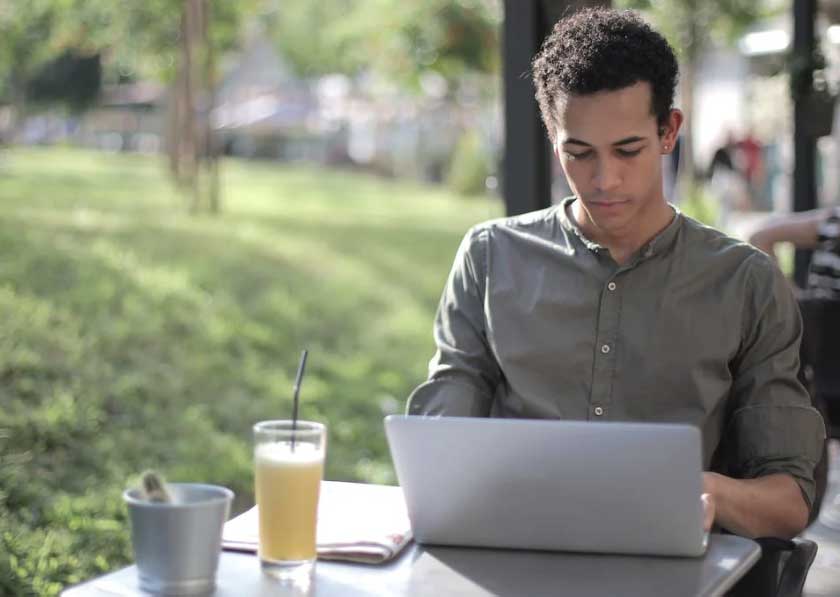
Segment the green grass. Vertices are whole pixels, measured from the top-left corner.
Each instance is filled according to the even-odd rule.
[[[394,482],[381,423],[383,415],[402,410],[406,396],[423,378],[433,349],[430,323],[459,239],[471,224],[502,214],[498,200],[454,197],[434,188],[384,181],[362,175],[261,163],[226,162],[223,167],[223,215],[190,216],[164,176],[160,158],[52,149],[0,153],[0,541],[0,595],[55,595],[65,586],[126,563],[131,558],[126,517],[120,494],[146,467],[160,470],[171,480],[222,483],[237,492],[236,511],[252,504],[251,425],[260,419],[289,417],[292,380],[302,347],[311,352],[302,391],[301,417],[325,421],[329,428],[328,479]]]

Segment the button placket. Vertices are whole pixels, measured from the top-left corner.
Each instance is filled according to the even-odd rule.
[[[612,279],[605,284],[601,297],[597,322],[595,362],[592,371],[590,402],[589,413],[590,418],[601,418],[606,414],[608,406],[611,400],[612,380],[615,367],[614,351],[619,319],[621,295],[618,291],[618,284]]]

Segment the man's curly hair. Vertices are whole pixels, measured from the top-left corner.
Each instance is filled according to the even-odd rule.
[[[556,104],[559,97],[617,90],[642,82],[650,83],[652,91],[651,113],[656,116],[659,126],[665,125],[672,107],[678,72],[677,61],[674,52],[663,36],[654,30],[634,12],[596,8],[582,10],[557,22],[532,62],[532,73],[543,121],[553,143],[559,122]]]

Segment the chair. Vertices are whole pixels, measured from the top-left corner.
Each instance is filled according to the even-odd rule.
[[[772,537],[765,537],[756,539],[762,551],[761,559],[745,575],[727,595],[731,597],[800,597],[810,568],[815,558],[818,548],[817,544],[813,541],[799,537],[789,540]],[[828,445],[825,441],[821,459],[815,469],[816,492],[809,523],[816,521],[826,489],[828,469]]]
[[[814,541],[798,538],[787,540],[769,537],[756,539],[762,550],[762,555],[759,561],[727,595],[731,597],[800,597],[808,572],[817,552],[817,545]]]
[[[806,379],[815,406],[824,416],[829,436],[840,439],[840,369],[837,365],[840,361],[840,300],[835,300],[812,296],[806,292],[798,300],[803,322],[803,336],[800,353],[803,374]]]

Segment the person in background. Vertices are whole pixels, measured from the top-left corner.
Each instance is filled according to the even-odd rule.
[[[708,175],[709,179],[713,177],[716,170],[722,168],[730,171],[734,170],[734,166],[732,158],[733,141],[732,138],[731,133],[727,133],[726,141],[715,150],[709,168]]]
[[[745,177],[736,168],[733,154],[735,150],[734,138],[731,132],[727,132],[725,141],[714,153],[707,174],[709,188],[717,202],[718,210],[718,218],[716,224],[723,229],[728,225],[730,216],[733,210],[743,210],[749,203],[748,196],[749,192]]]
[[[752,130],[748,130],[743,138],[735,143],[735,166],[742,174],[747,184],[748,194],[746,198],[747,202],[743,207],[742,211],[752,211],[756,209],[759,201],[758,193],[763,189],[763,148],[761,143],[754,135]]]
[[[806,289],[811,297],[840,300],[840,207],[814,210],[772,217],[765,221],[749,238],[750,243],[777,260],[776,247],[779,243],[791,243],[798,249],[814,249],[809,269]]]

